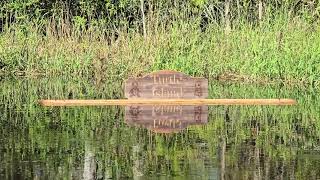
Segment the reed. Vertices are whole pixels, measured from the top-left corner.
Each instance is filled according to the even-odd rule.
[[[260,26],[255,26],[245,21],[238,21],[228,34],[224,34],[224,27],[214,23],[208,24],[205,30],[200,29],[201,19],[193,18],[187,21],[175,20],[168,25],[158,24],[154,17],[146,18],[147,28],[147,33],[145,37],[136,29],[119,28],[115,31],[108,31],[102,27],[93,26],[80,31],[63,19],[58,20],[59,24],[49,21],[43,26],[39,26],[30,19],[26,19],[26,24],[14,24],[0,32],[0,65],[2,74],[36,76],[40,75],[49,77],[58,75],[63,76],[80,76],[86,78],[93,78],[101,82],[107,79],[123,80],[131,76],[140,76],[151,71],[166,69],[181,71],[187,74],[222,80],[263,83],[278,82],[289,84],[295,84],[319,87],[319,59],[320,29],[318,24],[312,24],[301,18],[290,19],[276,14],[272,22],[264,20]]]

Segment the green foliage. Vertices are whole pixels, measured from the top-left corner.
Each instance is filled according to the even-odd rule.
[[[319,86],[319,26],[318,21],[319,3],[307,4],[301,1],[269,1],[263,3],[263,20],[258,20],[257,1],[232,1],[230,11],[232,31],[228,34],[224,34],[224,1],[214,0],[203,0],[177,1],[173,3],[166,1],[151,1],[145,2],[145,9],[147,38],[143,38],[141,16],[140,1],[110,1],[94,0],[56,1],[35,0],[31,1],[17,0],[5,0],[0,3],[1,24],[0,45],[1,73],[18,74],[16,73],[55,75],[60,74],[79,75],[88,77],[97,76],[104,78],[120,74],[119,78],[138,75],[148,70],[169,69],[179,70],[191,75],[200,75],[211,78],[219,78],[223,77],[253,81],[280,81],[288,83],[302,82],[314,86]]]
[[[80,16],[74,16],[73,22],[75,27],[78,31],[80,31],[85,29],[85,27],[87,20],[84,18]]]
[[[191,1],[195,6],[199,7],[203,7],[205,4],[206,2],[207,4],[207,0],[191,0]]]
[[[85,29],[86,19],[75,15],[74,22],[76,29],[70,30],[67,25],[55,30],[48,29],[44,38],[36,26],[22,25],[15,24],[14,31],[0,34],[0,58],[5,65],[2,69],[13,74],[23,72],[30,75],[40,73],[49,76],[58,74],[71,75],[80,75],[86,77],[96,76],[102,79],[115,76],[122,80],[130,76],[134,76],[156,70],[167,69],[182,71],[188,74],[222,79],[246,81],[267,82],[274,82],[278,81],[290,84],[302,83],[313,86],[319,86],[320,78],[319,36],[320,28],[309,25],[303,21],[288,22],[280,20],[273,24],[267,24],[259,28],[251,28],[248,24],[243,24],[238,29],[233,31],[229,35],[224,34],[223,29],[216,25],[210,25],[206,31],[202,33],[198,28],[199,23],[198,19],[191,23],[177,22],[173,27],[163,29],[159,28],[153,33],[148,35],[146,40],[137,32],[128,32],[119,29],[117,37],[112,33],[103,31],[98,27],[92,27],[87,30]]]
[[[56,0],[4,0],[0,2],[1,7],[0,12],[3,22],[8,23],[16,22],[23,23],[23,19],[30,18],[40,20],[38,19],[52,20],[52,17],[57,17],[64,18],[67,16],[71,17],[69,20],[73,19],[73,16],[79,16],[84,18],[89,21],[100,19],[105,19],[107,23],[103,25],[113,30],[115,26],[137,24],[141,24],[140,0],[131,1],[125,0],[110,1],[112,0],[70,0],[66,1]],[[212,22],[223,18],[224,0],[194,0],[186,1],[180,0],[173,3],[162,0],[158,1],[145,1],[145,13],[149,15],[156,15],[162,23],[172,23],[169,21],[178,18],[186,21],[192,17],[199,17],[206,15]],[[311,21],[311,22],[318,21],[319,11],[319,3],[315,2],[299,1],[290,0],[286,1],[281,1],[273,0],[264,2],[264,16],[267,18],[278,14],[289,15],[293,18],[299,16]],[[231,1],[231,16],[234,21],[244,20],[248,22],[258,22],[257,9],[257,1],[240,0],[238,1]],[[164,16],[166,21],[162,21]]]

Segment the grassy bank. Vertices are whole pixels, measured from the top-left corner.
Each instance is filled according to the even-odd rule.
[[[320,79],[320,26],[316,24],[310,24],[298,18],[288,21],[280,17],[271,22],[265,22],[255,27],[247,23],[239,21],[230,33],[226,34],[223,27],[210,23],[205,30],[200,30],[200,20],[194,20],[190,22],[178,21],[166,26],[148,24],[147,35],[144,39],[142,34],[136,30],[120,30],[106,34],[104,30],[92,28],[81,31],[66,24],[55,24],[49,23],[44,28],[32,23],[14,24],[0,33],[0,62],[2,74],[27,75],[43,75],[47,76],[58,75],[93,77],[98,80],[109,79],[121,80],[130,76],[137,76],[160,69],[169,69],[181,71],[191,75],[203,76],[210,78],[224,80],[256,81],[263,82],[279,81],[289,83],[303,83],[318,86]]]

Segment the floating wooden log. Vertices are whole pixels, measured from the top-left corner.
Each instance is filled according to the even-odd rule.
[[[94,100],[41,100],[39,104],[46,106],[97,106],[120,105],[134,105],[132,104],[141,105],[292,105],[296,104],[296,101],[292,99],[206,99],[208,96],[208,80],[204,78],[196,78],[188,76],[180,72],[164,70],[160,71],[154,72],[140,78],[129,78],[125,83],[124,94],[127,99]]]
[[[292,99],[115,99],[109,100],[40,100],[39,103],[44,106],[103,106],[124,105],[181,105],[295,105],[296,101]]]

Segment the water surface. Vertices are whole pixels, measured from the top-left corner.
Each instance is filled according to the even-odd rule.
[[[126,109],[131,107],[112,106],[106,107],[59,107],[47,108],[39,106],[37,102],[40,99],[114,99],[123,97],[122,82],[101,82],[79,79],[27,79],[1,79],[0,86],[0,179],[106,179],[110,178],[123,179],[226,179],[320,179],[320,118],[319,89],[289,86],[283,86],[275,84],[267,85],[233,84],[220,83],[211,81],[209,86],[210,98],[294,98],[300,103],[296,106],[214,106],[207,107],[204,118],[197,121],[192,120],[195,111],[194,107],[190,108],[177,117],[191,120],[187,123],[178,122],[173,126],[174,119],[170,121],[160,121],[170,116],[170,112],[179,112],[180,106],[166,114],[159,115],[158,121],[147,124],[127,121]],[[154,116],[161,111],[155,110]],[[158,125],[156,131],[152,126]]]

